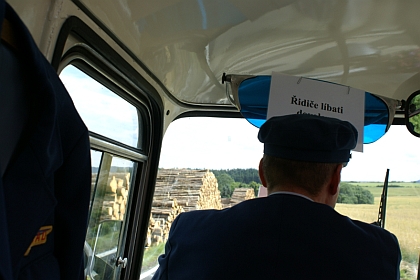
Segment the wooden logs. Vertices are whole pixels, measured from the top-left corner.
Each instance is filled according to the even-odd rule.
[[[177,169],[160,169],[158,173],[152,209],[159,208],[167,208],[172,202],[173,198],[177,198],[177,204],[183,206],[185,211],[204,209],[222,209],[220,193],[218,189],[217,180],[212,172],[205,170]]]
[[[194,210],[207,209],[222,209],[220,192],[218,188],[217,180],[212,172],[205,170],[177,169],[159,169],[152,207],[152,213],[149,225],[147,239],[148,247],[161,242],[166,242],[170,229],[172,223],[180,213]],[[161,228],[161,231],[156,230],[157,227]]]
[[[128,198],[129,184],[130,173],[112,173],[109,177],[108,185],[105,189],[105,194],[103,198],[102,207],[102,211],[101,220],[108,219],[119,220],[123,220],[125,215]]]
[[[254,190],[251,188],[236,188],[233,192],[230,202],[232,204],[236,204],[241,202],[245,200],[254,199],[255,197]]]
[[[115,177],[116,176],[113,176],[108,188],[107,187],[107,192],[110,193],[115,193],[117,189],[117,181]]]
[[[169,236],[170,227],[172,223],[175,219],[180,213],[184,212],[183,208],[177,204],[176,198],[174,198],[171,205],[171,208],[168,209],[152,211],[151,217],[149,221],[149,225],[147,234],[146,245],[151,246],[158,244],[162,242],[166,242]]]
[[[237,189],[234,189],[231,199],[227,198],[222,199],[222,204],[224,209],[225,208],[233,206],[243,201],[250,199],[254,199],[255,197],[254,190],[251,188],[235,188]]]
[[[200,197],[197,203],[197,209],[222,209],[221,198],[220,192],[218,189],[218,184],[216,178],[212,172],[207,171],[204,175],[202,179],[202,186],[200,189]]]

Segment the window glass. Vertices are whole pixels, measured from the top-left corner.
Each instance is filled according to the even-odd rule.
[[[342,172],[341,195],[345,192],[346,185],[352,185],[354,194],[359,190],[371,193],[374,198],[372,204],[354,204],[338,203],[336,207],[337,211],[354,219],[370,223],[378,220],[379,208],[387,169],[389,169],[388,190],[385,217],[382,213],[386,229],[397,236],[400,245],[402,256],[402,260],[400,268],[401,279],[417,279],[420,244],[420,172],[420,155],[415,151],[420,141],[409,133],[405,126],[391,126],[387,134],[376,142],[368,145],[364,145],[364,153],[354,153],[349,164]],[[366,194],[362,197],[366,200]]]
[[[102,153],[102,156],[95,154],[100,157],[100,168],[97,174],[96,187],[93,196],[93,200],[86,239],[85,250],[88,249],[88,263],[86,269],[87,276],[91,279],[115,279],[119,271],[116,262],[119,255],[118,251],[124,244],[119,243],[125,239],[120,237],[123,235],[123,224],[126,218],[126,209],[128,209],[131,180],[135,163],[131,161],[111,155],[107,153]],[[94,157],[92,161],[97,161]]]
[[[97,175],[98,175],[100,164],[102,156],[103,153],[99,151],[93,150],[91,148],[91,159],[92,177],[91,190],[90,203],[90,207],[92,206],[92,202],[94,197],[94,193],[98,177]]]
[[[71,96],[78,111],[89,130],[133,147],[138,147],[139,121],[139,117],[138,112],[134,106],[74,66],[69,65],[61,72],[60,77]]]
[[[92,178],[89,222],[84,249],[85,257],[85,274],[88,279],[118,279],[121,271],[121,266],[117,265],[117,260],[125,255],[123,251],[127,228],[125,224],[130,203],[131,185],[137,162],[116,155],[124,153],[125,148],[123,144],[138,148],[139,120],[138,111],[135,107],[118,95],[111,91],[77,68],[70,65],[63,70],[60,77],[69,92],[80,115],[90,131],[117,141],[110,145],[103,139],[91,143]],[[96,134],[90,136],[96,138]]]
[[[257,139],[258,130],[242,119],[202,118],[184,118],[175,121],[169,126],[164,137],[154,199],[152,207],[152,213],[143,261],[142,272],[142,279],[150,279],[157,267],[157,258],[164,250],[164,245],[172,222],[179,213],[201,209],[207,207],[216,209],[230,207],[240,202],[257,196],[260,183],[257,170],[259,162],[263,154],[263,146]],[[342,202],[337,204],[336,209],[341,214],[370,223],[377,221],[382,187],[387,169],[390,169],[385,228],[395,234],[399,240],[403,257],[401,268],[401,279],[416,279],[420,245],[420,172],[420,155],[416,150],[420,140],[411,135],[404,126],[392,126],[387,134],[375,143],[364,145],[364,153],[354,152],[348,166],[343,169],[341,176]],[[220,200],[221,205],[217,203],[212,204],[198,203],[195,196],[206,196],[211,200]],[[349,194],[358,192],[365,194],[356,202]],[[213,177],[207,174],[207,169],[216,177],[218,194],[214,189]]]

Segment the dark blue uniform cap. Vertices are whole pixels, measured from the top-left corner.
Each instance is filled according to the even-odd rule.
[[[348,162],[350,158],[350,151],[355,148],[357,143],[358,133],[356,129],[351,123],[333,118],[302,114],[299,115],[289,115],[273,117],[266,121],[261,127],[258,136],[259,141],[264,143],[264,153],[271,156],[285,159],[301,161],[327,163],[341,163]]]

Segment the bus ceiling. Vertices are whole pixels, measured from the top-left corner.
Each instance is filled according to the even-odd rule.
[[[237,0],[224,1],[220,0],[172,0],[150,4],[143,1],[122,1],[98,4],[98,0],[40,1],[35,5],[30,5],[25,1],[10,0],[9,2],[26,23],[43,53],[48,59],[52,58],[55,42],[64,23],[71,17],[78,18],[93,30],[137,71],[149,81],[153,82],[162,97],[184,109],[179,114],[190,111],[232,111],[232,104],[226,94],[221,79],[223,73],[266,75],[276,72],[326,81],[356,88],[385,97],[400,100],[407,100],[410,94],[420,89],[419,68],[420,27],[416,24],[420,3],[416,2],[389,1],[385,3],[374,1],[342,2],[300,0],[296,1],[282,1],[260,0],[257,5]],[[74,39],[66,41],[66,49],[81,43]]]

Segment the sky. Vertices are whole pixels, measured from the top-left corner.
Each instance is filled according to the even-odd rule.
[[[164,137],[160,163],[161,168],[192,168],[215,169],[251,168],[257,168],[263,153],[263,146],[257,139],[258,129],[243,119],[199,118],[185,118],[174,121],[168,128]],[[371,144],[365,144],[363,153],[357,152],[352,152],[352,158],[347,166],[342,170],[342,181],[369,181],[384,182],[386,170],[390,169],[389,181],[404,181],[408,182],[420,180],[420,140],[409,133],[405,126],[392,126],[385,136]]]
[[[160,161],[160,168],[191,168],[214,169],[257,168],[263,153],[263,146],[257,139],[258,129],[243,119],[209,118],[185,118],[174,121],[168,128],[164,137]],[[60,75],[75,103],[76,107],[90,130],[107,136],[129,145],[135,146],[137,141],[138,129],[137,113],[134,106],[123,100],[94,80],[74,67],[69,65]],[[415,181],[420,180],[420,140],[409,133],[405,126],[392,126],[385,136],[380,139],[375,143],[364,145],[364,153],[353,152],[351,161],[342,172],[342,181],[383,181],[388,167],[390,171],[390,181]]]
[[[133,146],[137,146],[138,132],[138,120],[137,111],[134,106],[118,96],[107,88],[70,64],[61,72],[60,77],[71,96],[74,103],[78,111],[89,130],[104,135],[128,145]]]

